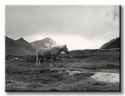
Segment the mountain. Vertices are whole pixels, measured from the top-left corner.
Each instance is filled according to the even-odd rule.
[[[28,52],[23,48],[14,40],[6,36],[5,39],[5,44],[6,42],[5,46],[6,44],[6,50],[5,48],[6,54],[7,55],[18,55],[19,56],[31,54]]]
[[[48,48],[52,47],[56,45],[56,42],[54,41],[50,38],[45,38],[41,40],[36,41],[31,43],[28,42],[22,38],[20,38],[16,40],[14,40],[6,36],[5,38],[6,46],[6,55],[15,55],[19,56],[28,55],[34,55],[36,52],[36,50],[42,47],[44,48]]]
[[[113,39],[110,41],[104,44],[100,49],[107,49],[120,48],[120,37],[119,37],[115,39]]]
[[[36,53],[36,49],[34,48],[33,47],[31,44],[22,38],[20,38],[17,40],[15,41],[18,42],[19,45],[31,54],[35,54]]]
[[[44,38],[44,39],[32,42],[31,41],[32,46],[36,49],[38,49],[42,47],[43,48],[50,48],[56,46],[56,42],[52,40],[52,39],[48,37],[49,38]]]

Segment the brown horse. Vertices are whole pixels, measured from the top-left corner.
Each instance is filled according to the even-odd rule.
[[[63,46],[58,46],[50,48],[39,48],[41,49],[37,50],[36,55],[36,65],[39,65],[42,60],[42,62],[46,59],[47,60],[51,58],[52,61],[50,66],[52,67],[52,63],[53,65],[56,58],[60,53],[61,52],[63,51],[67,54],[69,54],[69,52],[66,45],[61,45]]]

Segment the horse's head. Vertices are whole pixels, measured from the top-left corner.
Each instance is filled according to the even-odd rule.
[[[68,49],[66,45],[65,44],[62,48],[62,52],[63,50],[66,54],[70,54],[69,53]]]

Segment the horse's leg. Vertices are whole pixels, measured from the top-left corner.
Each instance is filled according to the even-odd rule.
[[[52,61],[50,67],[52,67],[55,61],[56,57],[57,56],[52,56],[52,60],[51,58]]]
[[[38,65],[42,64],[41,63],[41,57],[39,57]]]
[[[53,61],[54,56],[51,56],[51,60],[50,67],[52,67]]]
[[[38,65],[38,63],[39,57],[38,59],[38,54],[36,52],[36,65]]]
[[[36,60],[36,65],[38,65],[39,61],[39,57],[37,55]]]
[[[36,65],[39,65],[40,57],[38,56],[36,56]]]
[[[53,65],[56,59],[56,56],[54,56],[53,61]]]
[[[42,63],[44,62],[44,58],[42,56],[40,60],[41,60],[41,64]]]
[[[39,65],[44,62],[44,59],[41,55],[39,58]]]

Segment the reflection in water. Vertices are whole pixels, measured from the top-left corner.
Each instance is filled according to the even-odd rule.
[[[107,82],[114,83],[119,83],[119,74],[117,73],[110,73],[102,72],[98,72],[94,75],[90,77],[94,79],[97,81]]]

